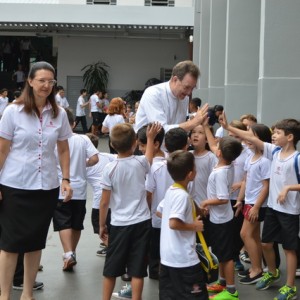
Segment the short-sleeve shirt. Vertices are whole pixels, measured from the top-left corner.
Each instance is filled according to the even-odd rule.
[[[73,134],[68,140],[70,152],[70,175],[71,185],[73,189],[73,194],[72,199],[79,200],[85,200],[86,198],[87,187],[86,174],[86,160],[99,153],[98,151],[87,136],[73,133]],[[60,166],[58,160],[57,162],[58,174],[60,182],[62,179],[62,174]],[[60,192],[59,199],[65,199],[60,190]]]
[[[209,206],[210,221],[215,224],[220,224],[228,222],[233,219],[233,212],[230,201],[229,202],[230,196],[230,192],[233,181],[234,175],[234,168],[232,164],[231,165],[214,168],[208,179],[207,192],[207,199],[217,199],[222,200],[227,202],[221,205],[213,205]]]
[[[263,155],[272,161],[271,166],[271,172],[269,190],[268,207],[269,207],[277,211],[289,214],[296,215],[300,215],[300,193],[296,191],[289,191],[285,200],[283,204],[278,203],[277,199],[279,194],[285,185],[294,185],[298,184],[295,167],[295,157],[298,152],[296,151],[286,158],[282,159],[280,158],[281,150],[277,151],[274,154],[275,145],[267,143],[264,143],[264,151]],[[299,156],[297,162],[299,166]]]
[[[111,131],[112,127],[116,125],[116,124],[125,123],[123,116],[119,114],[114,114],[116,115],[107,115],[104,120],[102,124],[105,127],[109,129],[109,133]]]
[[[98,108],[97,103],[100,103],[100,101],[99,97],[95,94],[93,94],[90,98],[91,112],[98,112],[102,111]]]
[[[252,162],[253,154],[246,159],[244,170],[247,172],[246,182],[245,197],[245,204],[255,204],[261,192],[263,186],[262,181],[270,178],[271,162],[270,160],[262,156],[256,160]],[[262,206],[263,207],[267,207],[267,198]]]
[[[6,107],[8,103],[8,97],[0,97],[0,117],[1,117],[4,111],[4,110]]]
[[[57,117],[53,119],[51,105],[47,104],[44,108],[40,118],[35,113],[29,114],[24,111],[24,105],[11,104],[5,110],[0,122],[0,137],[11,141],[11,148],[2,169],[0,180],[1,184],[15,188],[31,190],[36,190],[40,189],[47,190],[53,189],[59,186],[56,163],[55,150],[57,141],[61,141],[66,140],[73,135],[69,124],[66,113],[63,108],[59,108],[59,112]]]
[[[162,219],[161,232],[160,247],[161,263],[164,265],[177,268],[189,267],[198,264],[199,260],[195,250],[196,238],[195,240],[196,234],[192,231],[184,231],[171,229],[169,225],[169,219],[175,218],[180,220],[185,223],[193,223],[192,204],[190,196],[185,190],[172,186],[167,191],[164,199],[163,206]]]
[[[76,116],[80,117],[85,116],[85,107],[83,107],[81,106],[85,104],[85,102],[84,97],[80,96],[78,99],[76,109]]]
[[[150,166],[148,161],[145,156],[135,156],[134,155],[124,158],[117,158],[116,161],[109,163],[104,170],[101,184],[103,189],[111,191],[110,203],[111,213],[111,225],[118,226],[126,226],[145,221],[150,219],[150,212],[146,198],[146,192],[145,185],[146,175],[150,170]]]

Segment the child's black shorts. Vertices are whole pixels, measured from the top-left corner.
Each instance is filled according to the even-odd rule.
[[[160,272],[159,287],[159,299],[162,300],[206,300],[208,299],[208,294],[204,277],[203,271],[200,264],[188,267],[181,268],[177,268],[166,266],[161,264]]]
[[[147,255],[149,250],[151,227],[151,220],[147,220],[142,222],[126,226],[117,226],[111,225],[109,236],[108,245],[105,264],[103,272],[103,275],[107,277],[117,277],[123,275],[127,266],[127,273],[132,277],[142,278],[147,276]]]
[[[83,224],[86,212],[86,200],[71,200],[67,202],[58,201],[57,206],[54,213],[53,220],[54,231],[60,231],[66,229],[83,230],[84,228]]]

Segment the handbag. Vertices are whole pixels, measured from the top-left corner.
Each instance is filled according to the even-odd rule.
[[[198,255],[200,262],[200,264],[204,272],[206,279],[206,283],[209,283],[214,282],[218,280],[219,272],[219,263],[217,258],[208,248],[204,237],[202,233],[203,232],[197,232],[200,241],[201,242],[196,244],[196,251]],[[192,204],[193,218],[195,221],[196,217],[196,211],[194,202],[192,199]]]

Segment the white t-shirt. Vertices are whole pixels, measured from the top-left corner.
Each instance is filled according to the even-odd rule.
[[[224,137],[224,129],[221,125],[216,131],[215,136],[216,138],[220,138]]]
[[[222,205],[213,205],[209,206],[210,221],[215,224],[222,224],[228,222],[233,219],[233,212],[230,201],[230,190],[233,182],[234,174],[234,168],[232,164],[231,165],[215,168],[213,170],[209,177],[208,181],[207,190],[207,199],[217,199],[226,201],[226,203]]]
[[[104,168],[110,162],[116,160],[117,156],[117,155],[105,153],[98,153],[98,156],[99,160],[97,164],[93,166],[89,167],[86,168],[86,172],[87,180],[88,184],[90,184],[93,190],[93,201],[92,208],[99,209],[100,201],[102,194],[101,180]]]
[[[216,157],[212,152],[208,151],[204,155],[198,156],[195,155],[196,174],[194,181],[190,182],[189,188],[190,194],[195,202],[199,207],[203,199],[204,200],[207,199],[207,188],[208,180],[209,176],[213,169],[216,165],[218,161]],[[193,153],[194,155],[194,151],[190,151]]]
[[[123,116],[119,114],[114,114],[116,115],[107,115],[104,120],[102,124],[105,127],[109,129],[109,133],[111,131],[112,127],[116,125],[116,124],[125,123]]]
[[[27,114],[24,110],[24,105],[10,104],[5,110],[0,122],[0,136],[5,139],[12,141],[10,150],[2,169],[0,180],[1,184],[20,189],[35,190],[41,189],[46,190],[57,188],[59,184],[57,173],[55,150],[57,140],[61,141],[66,140],[73,135],[69,124],[66,113],[63,108],[59,108],[58,116],[54,119],[52,116],[52,107],[48,103],[44,108],[40,118],[35,114]]]
[[[268,143],[264,143],[264,156],[271,160],[272,160],[271,167],[270,186],[269,191],[268,206],[273,209],[277,211],[289,214],[296,215],[300,214],[300,193],[296,191],[292,191],[288,192],[285,202],[282,204],[278,203],[277,200],[278,196],[282,189],[286,185],[294,185],[298,184],[295,168],[295,156],[298,152],[296,151],[288,157],[284,159],[280,159],[281,150],[275,152],[274,155],[272,154],[276,146]],[[300,160],[298,156],[298,166],[300,166],[299,162]]]
[[[95,94],[93,94],[90,98],[91,112],[100,112],[102,111],[98,108],[97,103],[100,103],[100,101],[99,97]]]
[[[85,104],[85,100],[83,96],[80,96],[78,99],[76,109],[76,116],[81,117],[81,116],[85,116],[85,107],[83,107],[81,106]]]
[[[115,226],[126,226],[142,222],[146,220],[150,219],[150,211],[147,202],[145,185],[146,175],[150,170],[150,166],[148,161],[145,156],[135,156],[134,155],[124,158],[117,158],[117,160],[106,165],[104,170],[101,184],[103,189],[111,190],[110,206],[111,210],[111,224]]]
[[[151,215],[152,217],[152,227],[157,228],[161,228],[161,218],[156,216],[157,207],[164,197],[167,190],[174,182],[169,173],[167,169],[167,163],[166,158],[162,157],[156,157],[151,167],[151,170],[147,177],[146,182],[146,190],[152,193]]]
[[[56,101],[58,105],[64,108],[68,108],[69,106],[69,104],[66,98],[67,97],[62,97],[57,93],[55,96]]]
[[[234,167],[234,178],[233,183],[241,182],[245,177],[246,173],[244,169],[245,162],[248,156],[252,154],[252,152],[247,146],[243,145],[243,149],[241,153],[232,163]],[[229,195],[231,200],[236,200],[238,196],[240,189],[239,189]]]
[[[98,151],[87,136],[73,133],[73,134],[68,140],[70,152],[70,175],[71,185],[73,189],[73,194],[72,199],[77,200],[86,200],[86,194],[87,190],[86,188],[87,184],[86,177],[86,161],[94,155],[99,153]],[[60,166],[57,158],[57,169],[60,182],[62,179],[62,174]],[[64,196],[60,192],[59,199],[64,199]]]
[[[192,208],[192,201],[188,193],[184,190],[180,188],[171,186],[166,192],[163,204],[162,222],[161,227],[160,249],[161,263],[166,266],[179,268],[188,267],[198,264],[199,262],[198,256],[195,249],[196,241],[196,234],[192,231],[172,230],[169,225],[169,219],[174,218],[179,219],[185,223],[193,223]]]
[[[19,70],[17,71],[12,75],[15,76],[16,76],[16,81],[17,83],[21,83],[25,81],[25,73],[22,71]]]
[[[188,109],[189,97],[185,97],[182,101],[176,98],[171,91],[170,86],[170,82],[165,82],[147,88],[143,94],[136,115],[136,123],[135,130],[138,131],[142,126],[146,125],[151,122],[159,122],[163,127],[166,132],[171,129],[179,126],[179,124],[186,121],[186,117]]]
[[[270,160],[262,156],[258,160],[252,161],[254,154],[253,154],[247,158],[245,164],[244,170],[247,172],[246,179],[245,200],[245,204],[255,204],[257,200],[263,186],[262,181],[270,178],[271,162]],[[267,198],[262,206],[263,207],[267,207]]]
[[[0,118],[3,114],[4,110],[8,104],[8,97],[0,97]]]

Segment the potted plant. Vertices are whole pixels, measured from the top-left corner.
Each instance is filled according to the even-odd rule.
[[[108,82],[109,74],[107,70],[109,67],[107,64],[102,61],[98,61],[97,63],[89,64],[82,68],[81,71],[84,71],[83,77],[83,81],[85,85],[85,87],[89,92],[93,92],[97,90],[102,91],[106,91]]]

